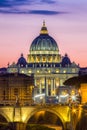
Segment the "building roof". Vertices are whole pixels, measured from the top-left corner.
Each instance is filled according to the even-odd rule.
[[[69,65],[71,65],[71,63],[70,59],[66,53],[62,60],[62,66],[65,67]]]
[[[20,55],[22,56],[18,59],[17,64],[18,65],[22,67],[25,67],[27,63],[25,58],[24,58],[23,54]]]

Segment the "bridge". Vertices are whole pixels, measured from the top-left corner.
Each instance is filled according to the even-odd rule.
[[[42,112],[43,114],[44,116],[44,112],[48,112],[55,115],[59,118],[62,123],[62,129],[65,130],[75,130],[76,124],[78,121],[81,115],[81,110],[82,112],[81,106],[75,107],[74,105],[72,108],[67,105],[57,105],[59,104],[55,105],[52,104],[48,105],[44,104],[42,105],[38,104],[40,105],[23,106],[19,106],[21,105],[17,106],[16,105],[14,106],[0,106],[0,115],[4,117],[8,123],[14,123],[15,125],[15,130],[26,130],[26,126],[28,122],[29,124],[29,120],[32,119],[30,118],[36,114],[39,116]]]

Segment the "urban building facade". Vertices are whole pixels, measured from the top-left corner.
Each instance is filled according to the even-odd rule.
[[[0,105],[5,105],[3,104],[7,105],[5,104],[9,105],[7,104],[12,105],[20,103],[18,104],[22,105],[31,104],[33,103],[32,97],[34,84],[34,79],[32,74],[32,76],[28,76],[23,74],[13,73],[9,74],[11,73],[7,73],[5,74],[0,74]]]
[[[45,22],[43,22],[43,25],[40,31],[40,32],[39,36],[36,37],[31,44],[28,55],[27,56],[27,61],[24,57],[22,53],[21,56],[18,60],[17,63],[13,63],[8,65],[7,72],[10,73],[20,73],[28,75],[34,74],[34,97],[39,97],[42,101],[42,98],[37,95],[45,95],[44,98],[45,100],[45,97],[52,97],[60,95],[60,94],[59,90],[63,90],[61,93],[61,95],[66,95],[68,91],[66,91],[66,88],[69,89],[69,88],[65,87],[65,89],[58,89],[64,87],[63,83],[64,83],[65,80],[74,76],[78,76],[79,72],[79,64],[78,66],[75,62],[71,62],[71,61],[67,54],[64,55],[66,56],[62,56],[59,52],[59,48],[57,43],[49,34],[47,28],[45,24]]]

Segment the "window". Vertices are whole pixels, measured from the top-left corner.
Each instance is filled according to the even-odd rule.
[[[73,67],[72,72],[75,73],[75,69]]]
[[[18,95],[18,88],[14,88],[14,95]]]
[[[59,73],[59,70],[57,68],[56,73]]]
[[[33,71],[29,70],[28,73],[31,73]]]
[[[39,73],[39,70],[37,70],[37,73]]]
[[[24,73],[24,70],[22,70],[22,73]]]
[[[63,73],[66,73],[66,70],[64,70]]]

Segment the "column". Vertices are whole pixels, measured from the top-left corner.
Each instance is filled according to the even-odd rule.
[[[40,89],[39,87],[40,91],[40,95],[42,93],[42,89],[41,82],[41,78],[40,81],[40,85],[39,83]]]
[[[53,90],[53,79],[51,79],[51,97],[53,94],[52,95]]]
[[[63,79],[61,77],[60,82],[60,86],[63,86]]]
[[[48,79],[46,79],[46,96],[48,96]]]
[[[46,86],[46,77],[44,77],[44,85],[45,89],[44,87],[45,91],[45,97],[47,93]]]
[[[56,92],[55,87],[56,89],[55,84],[55,79],[53,79],[53,88],[54,94],[55,96],[55,90]]]
[[[42,60],[43,56],[41,55],[40,61],[41,60],[40,62],[44,62]]]

